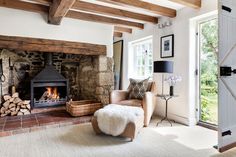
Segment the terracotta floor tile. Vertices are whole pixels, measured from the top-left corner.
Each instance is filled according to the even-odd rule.
[[[38,121],[34,120],[28,120],[26,121],[22,121],[22,124],[27,123],[38,123]]]
[[[21,123],[21,119],[17,119],[13,120],[14,119],[10,120],[6,120],[5,124],[10,124],[8,123],[12,124],[10,123],[14,124],[17,123]]]
[[[48,121],[44,120],[45,121],[39,121],[39,125],[41,126],[54,124],[56,123],[52,121]]]
[[[25,123],[22,123],[22,128],[27,128],[37,126],[38,126],[40,125],[36,122],[29,122]]]
[[[5,123],[5,119],[4,121],[0,121],[0,125],[6,124]]]
[[[8,131],[13,130],[21,129],[21,124],[7,125],[7,123],[4,127],[4,131]]]
[[[72,119],[73,118],[61,117],[53,117],[52,120],[55,121],[71,121]]]
[[[40,121],[53,121],[53,118],[51,117],[37,117],[37,121],[39,122]]]
[[[0,119],[0,123],[2,122],[6,122],[4,121],[8,118],[4,117],[1,117]]]
[[[38,121],[34,120],[25,120],[27,121],[22,121],[22,124],[31,123],[36,123],[37,125]]]
[[[14,121],[21,120],[21,116],[8,116],[6,120],[9,121]]]
[[[0,131],[2,131],[4,127],[4,125],[0,125]]]
[[[37,122],[37,119],[35,118],[29,118],[27,119],[22,119],[22,123],[33,122]]]
[[[39,124],[44,123],[49,123],[56,122],[51,119],[37,119],[37,121]]]
[[[22,120],[31,119],[35,119],[35,115],[24,115],[23,117],[22,115]]]
[[[50,117],[51,116],[50,113],[39,113],[34,116],[38,117]]]
[[[0,137],[3,136],[7,136],[21,133],[28,132],[45,129],[53,127],[61,127],[69,125],[73,125],[82,123],[87,122],[91,120],[91,116],[77,117],[73,117],[68,114],[65,110],[60,110],[58,111],[48,112],[32,114],[30,115],[19,116],[9,117],[11,116],[0,118]]]

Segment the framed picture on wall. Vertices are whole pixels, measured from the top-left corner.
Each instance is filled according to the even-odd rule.
[[[174,57],[174,34],[170,34],[172,35],[169,35],[161,37],[161,51],[160,55],[162,55],[159,57],[163,58],[167,58]]]

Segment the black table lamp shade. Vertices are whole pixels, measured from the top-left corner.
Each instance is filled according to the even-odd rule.
[[[154,73],[173,73],[173,62],[171,61],[154,61]]]

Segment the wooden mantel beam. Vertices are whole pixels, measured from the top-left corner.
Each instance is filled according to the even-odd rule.
[[[129,11],[119,9],[106,6],[104,6],[96,4],[86,2],[82,1],[76,1],[72,7],[72,9],[80,10],[85,11],[91,12],[108,15],[125,18],[129,18],[146,22],[150,22],[155,24],[158,23],[158,18],[155,17],[142,14]]]
[[[91,55],[106,55],[106,46],[104,45],[91,44],[87,43],[76,42],[57,40],[42,39],[36,38],[21,37],[11,36],[6,36],[0,35],[0,48],[12,49],[19,50],[31,51],[48,52],[68,53],[72,54]]]
[[[201,0],[169,0],[183,5],[197,9],[201,8]]]
[[[164,16],[172,17],[176,17],[176,10],[169,8],[154,4],[140,0],[99,0],[99,1],[115,4],[123,6],[132,7],[142,9],[146,11],[150,12]]]
[[[25,2],[17,0],[0,0],[0,6],[10,8],[24,10],[33,12],[44,13],[48,13],[49,9],[47,6],[36,4]]]
[[[53,3],[51,3],[49,13],[48,17],[49,15],[48,21],[50,24],[54,24],[59,25],[61,23],[62,19],[67,13],[72,6],[75,2],[77,0],[53,0]]]

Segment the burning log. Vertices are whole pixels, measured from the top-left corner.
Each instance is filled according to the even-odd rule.
[[[55,88],[50,87],[46,88],[48,90],[46,91],[45,91],[39,100],[41,101],[48,100],[59,100],[60,99],[59,94],[56,87]]]
[[[4,94],[3,99],[5,101],[0,107],[0,116],[3,117],[9,115],[11,116],[24,115],[30,114],[30,109],[31,109],[30,105],[30,101],[28,100],[23,100],[19,98],[19,93],[15,93],[11,96],[9,95],[5,95]]]

